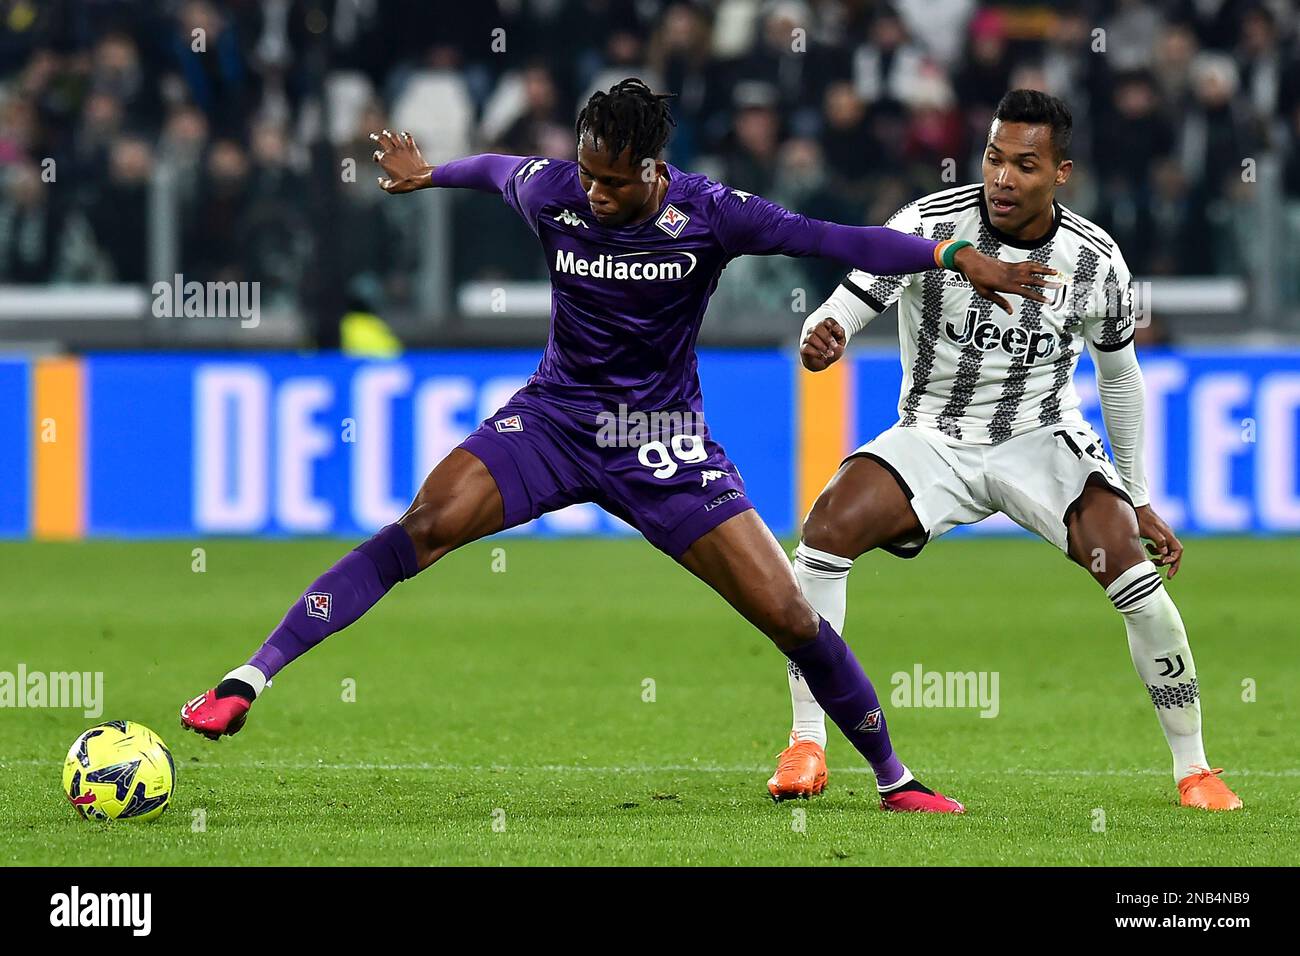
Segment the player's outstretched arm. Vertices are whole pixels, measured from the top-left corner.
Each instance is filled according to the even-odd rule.
[[[1049,278],[1057,273],[1049,266],[1028,260],[1018,263],[1009,263],[982,254],[966,240],[931,241],[918,236],[907,235],[886,227],[861,227],[823,222],[825,234],[821,244],[821,254],[846,262],[864,271],[879,275],[891,275],[926,271],[938,267],[963,272],[978,295],[993,302],[1010,315],[1012,308],[1002,293],[1017,295],[1047,304],[1044,290],[1058,287]],[[923,252],[928,249],[930,262],[923,261]]]
[[[378,133],[370,133],[370,139],[378,146],[371,157],[385,173],[378,178],[379,186],[388,193],[398,194],[435,186],[467,188],[500,193],[514,170],[519,166],[522,157],[493,154],[483,154],[434,166],[426,163],[417,144],[408,131],[396,136],[386,129]]]
[[[977,293],[1010,313],[1012,309],[1002,293],[1022,296],[1046,304],[1044,290],[1058,287],[1049,278],[1057,273],[1051,267],[1035,262],[1007,263],[981,254],[965,240],[936,241],[881,226],[852,226],[813,219],[793,212],[767,200],[739,190],[719,191],[713,226],[723,246],[731,256],[744,254],[830,257],[877,276],[919,273],[942,267],[964,273]]]

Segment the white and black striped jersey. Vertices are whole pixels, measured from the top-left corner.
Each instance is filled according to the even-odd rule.
[[[1130,344],[1134,332],[1129,271],[1114,240],[1101,228],[1057,203],[1047,235],[1028,243],[998,231],[989,221],[980,184],[940,191],[907,205],[887,222],[891,228],[936,240],[967,239],[983,254],[1014,262],[1030,259],[1054,267],[1063,286],[1049,291],[1050,305],[1008,294],[1012,315],[977,295],[962,273],[937,269],[905,276],[877,276],[854,270],[811,317],[808,325],[831,316],[852,333],[897,301],[903,377],[899,403],[900,425],[935,429],[952,439],[975,443],[998,443],[1038,427],[1081,420],[1072,376],[1086,342],[1096,350],[1115,351]]]

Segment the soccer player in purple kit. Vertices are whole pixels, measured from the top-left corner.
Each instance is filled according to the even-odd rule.
[[[404,515],[349,552],[309,586],[250,660],[181,709],[181,724],[213,739],[241,730],[252,703],[286,664],[359,618],[398,582],[409,579],[464,544],[574,503],[593,502],[633,525],[651,542],[717,591],[798,666],[813,695],[874,770],[884,810],[963,812],[962,804],[924,787],[895,755],[877,693],[845,642],[804,600],[786,555],[751,505],[737,469],[703,426],[654,436],[634,447],[612,447],[600,438],[605,415],[615,408],[704,421],[694,347],[706,305],[727,262],[742,254],[821,255],[876,274],[904,274],[941,268],[961,270],[979,294],[1010,310],[1000,291],[1042,301],[1054,270],[1030,261],[1012,265],[982,255],[967,242],[934,242],[881,227],[854,227],[809,219],[746,192],[677,169],[661,159],[673,122],[665,100],[635,78],[593,94],[577,118],[578,161],[485,154],[431,168],[409,135],[374,134],[381,187],[392,194],[428,187],[460,187],[495,192],[526,221],[546,250],[552,285],[551,333],[539,366],[527,385],[434,468]]]

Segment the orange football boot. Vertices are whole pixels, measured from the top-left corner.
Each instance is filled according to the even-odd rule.
[[[824,750],[814,739],[797,739],[779,755],[776,771],[766,784],[774,800],[778,801],[794,798],[807,798],[822,793],[827,784],[828,774]]]
[[[1198,771],[1183,778],[1177,783],[1181,805],[1215,811],[1240,809],[1243,805],[1241,799],[1217,776],[1223,772],[1222,768],[1213,769],[1201,768]]]

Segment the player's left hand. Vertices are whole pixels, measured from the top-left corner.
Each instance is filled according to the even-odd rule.
[[[1018,263],[1009,263],[984,255],[971,247],[964,247],[956,253],[955,263],[971,283],[977,294],[1001,307],[1008,314],[1012,314],[1012,307],[1000,292],[1010,293],[1045,304],[1049,302],[1041,290],[1058,288],[1060,283],[1050,281],[1047,277],[1057,275],[1057,271],[1049,266],[1028,260]]]
[[[1168,578],[1172,579],[1179,569],[1184,548],[1170,526],[1147,504],[1136,509],[1140,537],[1148,542],[1147,547],[1148,552],[1157,566],[1169,566]]]
[[[430,174],[433,168],[425,162],[419,149],[410,133],[405,131],[398,137],[386,129],[379,133],[371,133],[369,137],[378,146],[371,158],[381,167],[385,174],[378,179],[380,187],[390,193],[404,193],[430,186]]]

